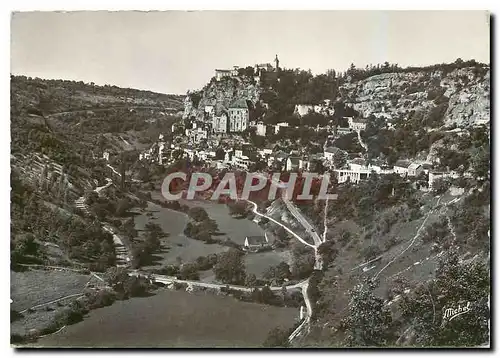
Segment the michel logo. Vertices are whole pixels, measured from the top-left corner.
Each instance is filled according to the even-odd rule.
[[[443,321],[447,320],[450,321],[459,316],[463,314],[467,313],[471,311],[470,304],[470,302],[467,302],[467,304],[462,306],[459,304],[457,308],[449,308],[445,309],[443,316]]]

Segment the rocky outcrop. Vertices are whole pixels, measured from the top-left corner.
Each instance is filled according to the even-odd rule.
[[[463,127],[490,122],[490,69],[481,65],[468,67],[451,69],[437,66],[432,69],[421,69],[405,72],[384,73],[359,80],[346,82],[340,86],[338,100],[344,102],[366,118],[371,115],[385,118],[389,123],[398,120],[406,120],[416,111],[423,118],[432,117],[428,122],[432,128],[442,125]],[[253,77],[240,76],[236,77],[226,77],[217,82],[214,78],[200,91],[190,93],[185,97],[183,117],[202,120],[206,106],[214,106],[213,110],[218,111],[223,107],[227,108],[232,102],[238,99],[248,100],[255,104],[260,98],[261,88]],[[295,113],[301,117],[311,110],[319,112],[320,106],[299,105],[295,105]]]
[[[473,67],[466,67],[446,73],[440,70],[428,71],[387,73],[373,76],[360,81],[350,82],[341,86],[339,90],[343,100],[365,117],[372,115],[386,118],[390,121],[397,118],[405,119],[414,111],[422,111],[424,115],[428,113],[437,106],[436,99],[442,93],[448,102],[448,107],[444,115],[443,124],[448,126],[455,125],[462,127],[478,124],[488,123],[490,116],[490,70],[480,71]]]
[[[459,69],[450,80],[447,77],[446,82],[442,81],[442,85],[448,86],[447,92],[449,95],[449,104],[448,109],[445,115],[445,124],[450,125],[455,124],[460,127],[478,124],[488,123],[490,119],[490,73],[489,69],[484,78],[478,80],[465,71]],[[467,78],[466,83],[462,83],[464,78]]]
[[[219,81],[212,79],[201,91],[192,93],[187,95],[184,102],[184,109],[183,118],[187,118],[194,117],[199,120],[202,120],[206,106],[223,107],[228,108],[231,103],[238,99],[242,99],[250,101],[254,104],[259,100],[261,89],[259,85],[251,78],[244,76],[238,77],[228,77],[224,78]]]

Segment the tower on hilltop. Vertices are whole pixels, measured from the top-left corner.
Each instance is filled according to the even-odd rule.
[[[275,71],[277,72],[279,69],[279,60],[277,54],[275,57],[274,63],[275,61]]]

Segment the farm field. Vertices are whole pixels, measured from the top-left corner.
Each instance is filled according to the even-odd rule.
[[[277,326],[290,328],[298,317],[298,309],[277,307],[241,302],[231,297],[219,296],[203,292],[191,293],[180,291],[161,290],[156,295],[146,298],[138,298],[116,302],[111,306],[91,311],[84,321],[66,328],[58,333],[39,339],[35,346],[52,347],[223,347],[257,347],[261,345],[270,330]]]
[[[93,276],[69,271],[41,270],[29,270],[24,272],[17,272],[11,271],[10,275],[11,281],[11,309],[19,311],[66,296],[82,292],[86,284]]]
[[[42,270],[30,270],[22,272],[15,272],[11,271],[11,309],[22,313],[22,317],[11,323],[11,334],[27,335],[31,330],[39,330],[48,326],[51,322],[59,310],[73,301],[81,294],[82,294],[87,283],[100,285],[101,281],[97,280],[94,276],[68,271]],[[52,302],[49,306],[44,304]],[[33,309],[29,309],[35,306],[39,306]],[[63,300],[58,300],[62,298],[66,298]]]
[[[135,217],[136,229],[143,229],[148,220],[152,220],[162,226],[164,231],[169,232],[170,236],[164,240],[165,245],[170,248],[156,255],[162,258],[158,263],[164,264],[177,262],[175,258],[179,257],[185,262],[189,262],[200,256],[227,251],[228,248],[216,244],[208,245],[196,240],[188,238],[182,233],[189,219],[185,214],[162,207],[153,203],[149,203],[146,211]],[[190,201],[182,200],[180,203],[192,207],[198,206],[204,208],[210,217],[216,221],[220,231],[223,235],[216,237],[223,239],[228,237],[239,244],[243,245],[246,236],[255,235],[264,235],[264,230],[253,221],[246,219],[238,219],[232,218],[226,205],[208,201]],[[286,251],[269,251],[265,252],[247,254],[245,258],[247,273],[252,273],[259,277],[272,265],[276,265],[283,261],[289,263],[290,252]],[[161,194],[157,192],[152,192],[152,198],[162,201]],[[202,274],[203,281],[210,281],[210,274]],[[267,233],[270,243],[274,240],[273,234],[269,232]],[[148,217],[147,212],[152,212],[153,216]]]
[[[181,200],[181,204],[187,205],[191,207],[196,206],[204,208],[207,212],[210,218],[216,221],[220,232],[224,234],[218,237],[223,239],[227,237],[239,244],[243,246],[246,236],[259,235],[264,235],[264,230],[254,222],[245,218],[243,219],[237,219],[230,216],[228,207],[224,204],[220,204],[216,202],[197,200],[195,201]]]
[[[270,266],[274,266],[278,264],[283,261],[291,265],[291,252],[286,250],[282,251],[271,251],[255,253],[249,253],[245,256],[246,270],[247,274],[255,274],[257,278],[262,278],[263,275]]]

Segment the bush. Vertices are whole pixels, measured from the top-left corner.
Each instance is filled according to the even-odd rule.
[[[10,321],[11,323],[16,321],[17,320],[22,318],[23,316],[22,314],[15,310],[11,309],[10,312]]]
[[[288,347],[289,345],[288,339],[289,335],[289,334],[288,330],[283,329],[279,327],[276,327],[269,332],[267,337],[263,344],[263,347],[269,348],[284,347]]]
[[[58,329],[63,326],[77,323],[83,320],[84,313],[82,309],[78,307],[74,306],[75,307],[66,308],[61,311],[57,313],[54,319],[54,322]]]
[[[381,250],[378,246],[374,245],[370,245],[362,250],[362,257],[363,255],[364,259],[369,260],[373,259],[379,255],[380,255],[381,251]]]
[[[182,290],[186,289],[188,285],[186,283],[174,282],[173,287],[176,290]]]
[[[87,303],[89,309],[94,309],[109,306],[114,303],[116,299],[116,295],[113,291],[105,289],[101,289],[103,290],[94,291],[87,295]]]
[[[206,220],[210,218],[209,217],[205,209],[200,207],[194,207],[189,209],[188,214],[191,218],[197,222],[201,222]]]
[[[15,334],[11,334],[10,344],[21,344],[26,342],[27,340],[28,339],[24,336],[19,334],[13,333]]]

